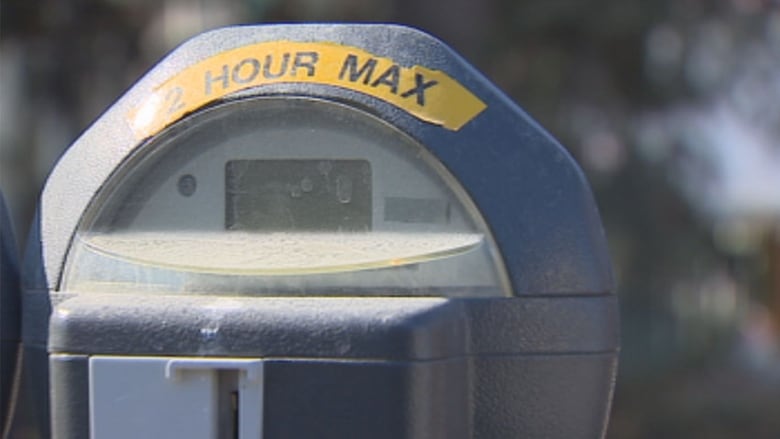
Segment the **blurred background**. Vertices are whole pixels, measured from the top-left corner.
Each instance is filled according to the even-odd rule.
[[[436,34],[468,59],[568,147],[587,173],[600,206],[614,261],[622,307],[623,351],[608,438],[780,438],[780,3],[775,0],[235,0],[0,0],[0,184],[13,213],[18,236],[25,236],[41,185],[57,157],[105,108],[168,51],[197,32],[229,24],[302,21],[378,21],[410,24]]]

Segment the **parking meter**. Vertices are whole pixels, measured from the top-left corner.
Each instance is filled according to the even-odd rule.
[[[599,216],[582,173],[565,150],[504,95],[440,41],[416,30],[392,25],[279,25],[229,28],[208,32],[183,44],[146,75],[88,129],[55,166],[44,190],[25,268],[25,361],[48,366],[48,380],[37,380],[38,408],[50,415],[53,438],[302,438],[413,438],[600,437],[604,434],[616,368],[619,329],[609,261]]]
[[[14,378],[17,354],[19,347],[21,333],[20,326],[21,319],[20,310],[21,293],[19,287],[19,269],[17,257],[17,244],[15,240],[9,215],[1,191],[0,193],[0,436],[4,430],[9,415],[11,394]]]

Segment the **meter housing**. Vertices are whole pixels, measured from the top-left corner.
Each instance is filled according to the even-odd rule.
[[[224,28],[198,36],[174,50],[106,111],[66,152],[46,182],[24,263],[23,390],[30,402],[26,415],[44,435],[59,438],[186,437],[294,438],[298,437],[447,438],[596,438],[605,436],[619,349],[617,305],[605,238],[593,197],[582,173],[565,149],[500,91],[443,43],[420,31],[397,25],[294,24]]]

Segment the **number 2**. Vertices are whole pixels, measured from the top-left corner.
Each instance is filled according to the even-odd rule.
[[[168,103],[168,107],[167,114],[171,114],[176,112],[182,109],[185,105],[182,99],[184,92],[183,87],[179,86],[175,86],[167,92],[165,98],[165,102]]]

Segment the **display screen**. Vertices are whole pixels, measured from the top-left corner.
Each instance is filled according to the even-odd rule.
[[[363,160],[315,160],[292,159],[288,160],[234,160],[227,162],[225,169],[226,195],[225,229],[229,230],[264,231],[370,231],[372,223],[372,183],[370,162]]]

